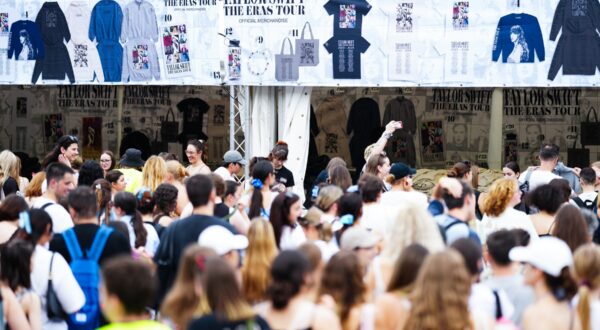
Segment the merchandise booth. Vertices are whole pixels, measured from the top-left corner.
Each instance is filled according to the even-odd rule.
[[[69,134],[79,137],[83,158],[96,158],[106,148],[120,155],[126,146],[138,146],[146,154],[169,151],[185,159],[181,147],[190,137],[207,140],[207,164],[218,167],[225,150],[238,149],[247,157],[266,156],[279,139],[289,144],[290,154],[286,165],[295,175],[298,193],[303,194],[303,180],[319,172],[331,157],[341,156],[351,169],[362,168],[364,148],[377,140],[389,120],[401,120],[404,126],[389,141],[385,151],[392,162],[401,161],[421,169],[439,169],[466,159],[485,168],[498,169],[507,161],[516,161],[524,168],[535,163],[540,145],[546,141],[559,145],[563,162],[580,167],[600,158],[600,97],[596,88],[600,55],[598,1],[564,0],[480,0],[476,1],[424,0],[2,0],[0,10],[0,147],[42,159],[60,135]]]

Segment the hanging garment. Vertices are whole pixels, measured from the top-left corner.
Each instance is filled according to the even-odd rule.
[[[32,21],[28,20],[20,20],[11,24],[8,53],[8,58],[13,58],[13,54],[16,60],[36,60],[44,57],[44,45],[38,25]]]
[[[157,52],[154,43],[145,39],[130,39],[124,47],[122,82],[134,81],[138,82],[143,81],[151,81],[153,76],[156,80],[160,80],[160,69]]]
[[[210,107],[204,100],[197,98],[187,98],[177,104],[177,109],[183,113],[183,132],[177,137],[181,144],[186,144],[188,140],[193,138],[207,140],[208,136],[203,131],[204,119],[204,115],[209,111]]]
[[[91,16],[88,35],[90,40],[96,40],[98,52],[101,60],[104,76],[106,82],[120,82],[122,77],[123,53],[123,49],[119,41],[121,34],[123,15],[122,10],[118,3],[113,0],[101,0],[94,6]]]
[[[361,79],[361,54],[366,52],[370,46],[370,43],[361,36],[347,35],[335,35],[327,41],[324,46],[329,53],[333,55],[333,75],[334,79]]]
[[[35,84],[41,74],[43,80],[64,80],[66,75],[71,83],[75,82],[73,70],[67,49],[65,43],[70,41],[71,35],[64,15],[57,2],[45,2],[39,12],[36,18],[36,24],[40,31],[44,44],[45,56],[36,60],[31,83]]]
[[[396,131],[388,142],[386,150],[388,156],[391,162],[402,162],[407,164],[412,167],[416,166],[416,153],[414,139],[414,135],[416,134],[417,124],[415,109],[413,102],[403,96],[399,96],[389,101],[385,108],[383,120],[384,125],[393,120],[403,122],[403,129]]]
[[[328,14],[334,16],[334,35],[349,34],[360,36],[362,32],[362,24],[363,16],[368,14],[372,7],[366,0],[329,0],[324,6]]]
[[[76,81],[85,82],[90,82],[97,79],[100,83],[104,81],[104,75],[98,52],[95,43],[91,42],[86,34],[76,33],[72,35],[71,41],[67,45]],[[87,2],[78,0],[71,2],[65,12],[66,18],[70,31],[76,31],[83,26],[89,26],[90,22],[91,12]]]
[[[600,23],[600,4],[598,1],[566,0],[561,0],[557,6],[551,29],[550,40],[556,40],[558,33],[562,30],[561,36],[558,42],[548,75],[548,80],[554,80],[560,68],[562,67],[563,75],[595,75],[597,67],[600,67],[600,38],[595,30]]]
[[[337,157],[342,157],[348,163],[350,159],[350,151],[348,145],[348,137],[345,131],[344,125],[347,119],[344,108],[345,108],[343,100],[338,97],[328,97],[318,106],[315,114],[319,129],[319,134],[314,138],[320,155],[326,155],[330,158]]]
[[[123,15],[123,20],[121,38],[121,42],[124,43],[131,39],[142,39],[151,40],[154,42],[158,41],[158,28],[156,15],[154,7],[151,3],[145,0],[133,0],[124,8]]]
[[[381,125],[379,107],[376,101],[370,98],[361,98],[353,103],[351,107],[346,130],[347,134],[353,134],[350,142],[350,146],[352,165],[360,172],[365,163],[364,154],[366,147],[376,142],[379,136]]]
[[[499,20],[495,36],[492,57],[492,61],[497,61],[502,53],[502,63],[531,63],[535,62],[535,56],[536,52],[540,62],[545,61],[545,52],[542,34],[539,23],[536,17],[528,14],[511,14],[503,17]]]

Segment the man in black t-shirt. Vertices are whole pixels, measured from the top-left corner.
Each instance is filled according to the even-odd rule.
[[[95,192],[89,187],[85,186],[80,186],[70,193],[68,197],[69,211],[75,225],[73,228],[76,237],[82,251],[88,251],[91,247],[97,232],[100,227],[96,216],[97,208]],[[128,240],[124,235],[117,231],[112,231],[109,236],[105,246],[100,255],[99,262],[100,266],[106,260],[118,255],[131,253],[131,248]],[[56,234],[50,242],[50,250],[61,254],[69,264],[72,260],[71,256],[66,246],[65,240],[62,234]]]
[[[281,192],[285,191],[289,188],[293,188],[295,185],[293,174],[290,170],[285,167],[284,164],[287,160],[289,152],[287,144],[283,141],[279,141],[273,148],[269,156],[269,158],[273,164],[276,181],[273,188],[275,188]]]
[[[213,182],[210,176],[199,174],[189,178],[186,183],[186,189],[188,197],[194,208],[192,215],[188,217],[172,223],[165,231],[161,237],[161,241],[153,260],[158,264],[157,273],[160,282],[159,291],[159,303],[163,298],[171,287],[176,276],[180,258],[186,248],[192,244],[196,244],[201,233],[207,228],[214,225],[219,225],[226,228],[235,234],[235,229],[228,223],[213,216],[216,193]]]

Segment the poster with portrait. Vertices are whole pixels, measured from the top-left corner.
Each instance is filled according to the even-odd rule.
[[[99,159],[102,152],[102,117],[83,117],[82,120],[82,155],[84,159]]]
[[[190,76],[192,72],[189,49],[188,34],[186,24],[174,25],[176,24],[171,24],[162,28],[161,42],[163,46],[163,59],[165,64],[166,74],[168,78],[174,78]]]
[[[420,126],[421,148],[421,158],[422,166],[431,166],[442,165],[445,163],[444,148],[444,121],[440,119],[438,120],[430,120],[422,122]]]
[[[468,161],[483,167],[487,167],[487,156],[489,141],[490,110],[492,90],[488,89],[433,89],[428,94],[426,110],[423,121],[441,118],[445,122],[444,129],[445,165],[450,166],[457,162]]]

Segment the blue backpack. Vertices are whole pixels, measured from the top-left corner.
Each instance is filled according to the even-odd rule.
[[[66,245],[71,257],[70,267],[85,296],[85,305],[77,312],[69,315],[67,322],[70,330],[89,330],[98,328],[100,324],[99,290],[100,274],[100,267],[98,261],[107,241],[109,236],[114,229],[101,226],[96,234],[90,250],[83,254],[75,233],[73,229],[69,229],[63,233]]]

